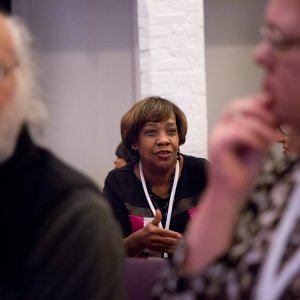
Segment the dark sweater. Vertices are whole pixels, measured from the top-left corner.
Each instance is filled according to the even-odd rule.
[[[135,229],[133,223],[134,217],[147,218],[154,218],[144,193],[141,181],[137,178],[133,171],[135,163],[135,161],[122,168],[112,170],[108,175],[105,181],[104,192],[105,198],[109,200],[116,218],[119,222],[123,230],[124,237],[130,235]],[[170,229],[178,232],[183,233],[194,209],[197,206],[200,194],[202,193],[206,185],[206,169],[207,161],[202,158],[197,158],[183,154],[184,160],[183,168],[178,183],[175,196],[170,227]]]
[[[0,257],[0,299],[39,299],[44,300],[49,299],[122,299],[121,277],[122,247],[118,238],[118,231],[111,219],[110,213],[95,185],[87,178],[63,163],[46,150],[36,146],[32,142],[25,128],[21,132],[15,152],[12,158],[0,166],[0,185],[1,189],[0,206],[0,234],[1,238]]]

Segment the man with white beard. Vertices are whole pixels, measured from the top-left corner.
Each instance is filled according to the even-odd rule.
[[[1,239],[0,256],[0,299],[45,300],[74,299],[123,299],[122,280],[122,246],[118,230],[115,226],[112,216],[100,193],[91,181],[54,157],[50,152],[35,145],[29,132],[38,128],[45,115],[45,110],[38,98],[39,94],[35,78],[30,49],[30,36],[24,26],[16,19],[0,14],[0,218],[0,235]]]

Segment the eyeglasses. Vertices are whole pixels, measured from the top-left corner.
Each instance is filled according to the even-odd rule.
[[[10,67],[5,67],[0,65],[0,84],[2,83],[9,74],[17,65],[16,63]]]
[[[262,39],[266,40],[269,44],[270,43],[273,48],[277,50],[283,50],[288,49],[295,46],[300,46],[300,38],[287,38],[283,36],[281,32],[277,29],[273,27],[266,26],[262,26],[259,31]]]
[[[283,125],[280,125],[279,129],[281,133],[285,136],[288,136],[292,134],[292,127],[290,125],[286,124],[281,124]]]

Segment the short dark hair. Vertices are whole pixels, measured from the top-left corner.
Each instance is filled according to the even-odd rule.
[[[0,12],[6,15],[11,14],[12,12],[11,0],[1,0],[0,7]]]
[[[138,135],[143,126],[148,122],[159,122],[167,120],[173,113],[175,116],[179,139],[179,144],[181,145],[185,143],[186,135],[188,126],[186,116],[180,108],[170,101],[166,99],[162,98],[158,96],[152,96],[144,99],[138,102],[131,107],[129,111],[124,114],[121,120],[121,133],[122,141],[126,148],[132,153],[133,151],[131,147],[137,141]]]
[[[134,160],[134,158],[130,152],[128,150],[123,144],[124,143],[120,143],[117,147],[115,153],[116,156],[123,159],[128,163],[129,163]]]

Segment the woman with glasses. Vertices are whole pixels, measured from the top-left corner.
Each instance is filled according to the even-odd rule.
[[[104,194],[111,204],[115,215],[123,230],[125,247],[129,256],[149,256],[166,257],[173,252],[185,229],[187,223],[195,211],[198,200],[206,185],[206,160],[186,155],[180,153],[179,148],[185,141],[187,130],[187,121],[183,112],[174,103],[159,97],[149,97],[135,104],[123,117],[121,121],[121,134],[123,143],[136,159],[123,168],[114,170],[109,173],[105,181]]]

